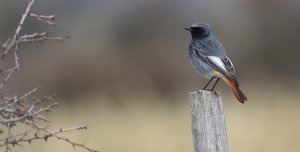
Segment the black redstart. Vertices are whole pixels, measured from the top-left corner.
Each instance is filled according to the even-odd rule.
[[[207,24],[197,23],[193,23],[190,28],[184,28],[191,32],[192,38],[188,49],[191,62],[194,68],[198,71],[205,77],[211,80],[204,86],[203,90],[206,90],[206,87],[210,84],[213,79],[217,78],[217,79],[211,90],[212,91],[220,78],[232,89],[237,99],[243,104],[247,99],[243,92],[239,88],[239,83],[236,78],[235,73],[234,67],[231,61],[227,56],[225,50],[222,45],[210,30],[210,26]]]

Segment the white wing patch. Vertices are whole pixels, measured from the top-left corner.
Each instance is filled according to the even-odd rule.
[[[214,56],[207,56],[207,58],[211,61],[217,66],[221,69],[225,71],[226,72],[228,72],[228,70],[227,70],[225,65],[224,64],[224,63],[221,58]]]

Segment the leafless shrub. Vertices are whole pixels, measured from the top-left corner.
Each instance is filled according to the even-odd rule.
[[[74,131],[85,130],[88,126],[79,126],[68,128],[62,128],[55,130],[49,130],[47,125],[50,125],[50,120],[47,119],[47,113],[51,111],[53,108],[58,106],[54,95],[46,96],[39,99],[32,99],[32,95],[39,89],[35,88],[22,95],[18,95],[8,96],[3,93],[3,90],[8,82],[12,80],[12,76],[18,72],[20,68],[18,53],[19,46],[23,43],[28,42],[40,42],[48,40],[63,40],[68,36],[51,36],[46,32],[27,34],[23,34],[24,33],[23,25],[28,17],[32,17],[38,19],[36,20],[51,26],[57,26],[54,15],[43,15],[31,12],[32,5],[35,3],[35,0],[30,0],[24,13],[12,37],[7,40],[0,48],[0,64],[1,66],[4,60],[14,60],[14,66],[4,69],[0,66],[0,126],[4,128],[0,130],[0,148],[4,148],[6,152],[12,150],[16,146],[20,146],[25,143],[31,144],[32,141],[38,140],[42,140],[46,141],[50,138],[55,138],[70,144],[75,148],[78,147],[91,152],[96,152],[96,150],[91,149],[83,144],[77,143],[61,135],[63,133]],[[20,127],[22,131],[20,133],[16,133],[11,129],[15,127]]]

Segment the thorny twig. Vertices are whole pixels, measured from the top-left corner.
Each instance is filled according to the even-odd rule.
[[[39,140],[43,140],[47,141],[50,138],[55,138],[59,140],[62,140],[72,145],[74,147],[72,148],[80,147],[90,152],[98,152],[88,147],[83,144],[78,143],[74,142],[68,138],[62,136],[59,134],[70,132],[81,130],[85,130],[88,128],[85,125],[68,128],[62,128],[57,130],[51,131],[49,131],[45,128],[47,127],[41,127],[35,124],[32,124],[28,123],[28,126],[32,126],[31,127],[36,129],[36,132],[28,131],[24,134],[22,134],[14,135],[18,138],[16,139],[12,139],[9,137],[3,139],[4,143],[1,143],[0,146],[6,146],[10,145],[13,146],[18,145],[22,143],[27,143],[31,144],[33,142],[31,141]]]
[[[47,115],[53,108],[58,106],[58,103],[54,101],[55,95],[47,96],[41,97],[43,98],[33,100],[31,97],[34,93],[38,91],[38,88],[35,88],[22,95],[14,95],[11,97],[7,96],[2,92],[8,82],[12,80],[12,77],[20,68],[19,58],[17,53],[21,43],[28,42],[40,42],[48,40],[56,40],[61,41],[69,36],[51,36],[46,32],[38,32],[31,34],[26,34],[23,32],[23,25],[28,17],[36,18],[38,21],[53,26],[57,26],[54,15],[43,15],[30,12],[35,0],[29,0],[27,7],[12,37],[7,40],[0,48],[0,66],[4,59],[8,59],[8,54],[12,54],[12,57],[14,65],[12,67],[5,69],[0,68],[0,126],[3,126],[7,129],[0,129],[0,148],[4,147],[6,152],[11,151],[13,147],[17,145],[20,146],[24,143],[30,143],[35,140],[43,140],[47,142],[47,139],[54,138],[66,142],[74,147],[78,147],[90,152],[96,152],[96,151],[82,144],[73,141],[68,138],[62,136],[61,134],[67,132],[83,130],[87,129],[87,126],[80,126],[68,128],[62,128],[57,130],[51,131],[47,129],[47,126],[40,125],[40,123],[50,125],[50,120],[48,120]],[[12,127],[26,125],[28,129],[24,129],[21,133],[13,133]]]

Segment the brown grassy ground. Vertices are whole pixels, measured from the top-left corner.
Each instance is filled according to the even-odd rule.
[[[50,117],[53,121],[53,129],[62,126],[66,127],[75,125],[80,122],[89,125],[88,131],[66,135],[80,142],[85,142],[89,146],[105,152],[192,152],[192,141],[190,127],[189,103],[187,97],[174,98],[181,102],[164,102],[164,98],[154,95],[150,96],[128,97],[124,100],[132,101],[119,106],[112,105],[109,99],[95,95],[96,96],[85,98],[80,98],[76,104],[68,105],[63,105]],[[283,151],[296,152],[300,151],[299,145],[300,143],[300,118],[299,103],[290,101],[298,100],[297,94],[281,96],[275,93],[258,95],[259,93],[252,89],[252,93],[258,93],[257,96],[250,96],[251,102],[244,105],[230,101],[234,99],[232,94],[223,94],[223,100],[225,107],[225,116],[228,134],[230,152],[281,152]],[[73,151],[71,146],[63,142],[51,139],[47,144],[41,141],[32,143],[32,146],[24,145],[24,147],[16,150],[20,151],[29,152],[41,151],[45,152],[62,151]],[[78,149],[75,151],[83,151]]]

